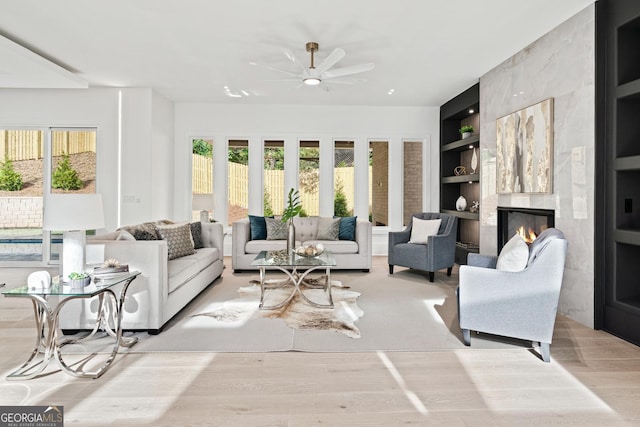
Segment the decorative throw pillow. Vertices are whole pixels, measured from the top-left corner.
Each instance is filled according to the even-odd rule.
[[[203,246],[202,237],[202,226],[201,222],[192,222],[194,223],[190,223],[190,226],[192,237],[194,244],[194,249],[199,249],[205,247]]]
[[[133,234],[135,240],[158,240],[158,236],[156,232],[152,233],[148,231],[140,229],[136,229]]]
[[[433,235],[437,235],[441,223],[441,219],[429,220],[424,220],[416,217],[412,217],[412,228],[409,243],[418,244],[428,244],[428,237]]]
[[[527,265],[529,254],[529,248],[525,241],[519,234],[515,234],[503,247],[498,257],[496,267],[497,270],[517,272],[518,271],[522,271]]]
[[[267,240],[267,229],[266,224],[265,217],[261,216],[257,216],[249,215],[250,227],[250,240]]]
[[[189,223],[183,223],[185,224],[156,225],[157,233],[160,235],[161,239],[167,241],[168,249],[168,259],[170,260],[195,253],[194,244],[191,233],[191,229]]]
[[[330,218],[320,217],[318,223],[317,240],[338,240],[339,232],[340,218]]]
[[[339,230],[339,240],[348,240],[355,241],[356,237],[355,234],[357,219],[356,215],[351,217],[340,217]]]
[[[265,217],[266,229],[266,240],[286,240],[288,235],[288,227],[286,222],[284,222],[280,219],[271,218]]]

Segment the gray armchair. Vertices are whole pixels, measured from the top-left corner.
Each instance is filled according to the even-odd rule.
[[[437,235],[429,236],[426,244],[419,244],[409,243],[412,227],[412,220],[404,230],[396,232],[388,232],[388,254],[389,274],[393,274],[394,266],[396,265],[429,272],[429,280],[433,283],[435,271],[446,268],[449,277],[455,261],[455,252],[458,217],[442,213],[418,213],[411,216],[425,220],[442,219]]]
[[[529,257],[525,269],[517,272],[495,270],[497,257],[492,257],[476,254],[469,254],[468,265],[459,266],[459,286],[457,290],[459,322],[465,345],[470,345],[470,330],[536,342],[540,342],[541,356],[546,363],[550,361],[550,349],[564,269],[567,247],[567,242],[562,232],[554,228],[549,228],[541,233],[529,248]]]

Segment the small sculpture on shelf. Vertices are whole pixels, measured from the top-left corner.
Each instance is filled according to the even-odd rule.
[[[471,161],[471,165],[472,173],[475,175],[478,164],[478,159],[476,151],[476,149],[474,146]]]
[[[479,201],[474,200],[473,202],[472,200],[472,205],[469,210],[472,213],[478,213],[479,211]]]
[[[466,169],[464,166],[461,165],[454,168],[454,174],[457,176],[465,175],[467,174]]]

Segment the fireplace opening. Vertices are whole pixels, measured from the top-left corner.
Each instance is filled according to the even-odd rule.
[[[517,208],[507,207],[498,207],[497,230],[498,234],[497,245],[498,253],[507,242],[517,233],[521,234],[525,241],[530,244],[541,232],[548,228],[555,226],[555,211],[546,209]]]

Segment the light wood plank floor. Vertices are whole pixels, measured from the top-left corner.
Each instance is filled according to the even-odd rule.
[[[640,348],[601,331],[594,331],[559,315],[551,348],[552,362],[547,364],[525,349],[503,350],[476,350],[472,347],[457,351],[362,353],[167,353],[119,355],[112,369],[98,380],[76,379],[60,372],[53,362],[44,377],[27,381],[6,381],[4,377],[23,362],[34,341],[29,301],[0,298],[0,405],[64,405],[65,425],[92,426],[108,425],[197,426],[393,426],[397,425],[498,426],[542,426],[546,425],[615,426],[640,425]],[[1,281],[21,280],[22,271],[2,268]]]

